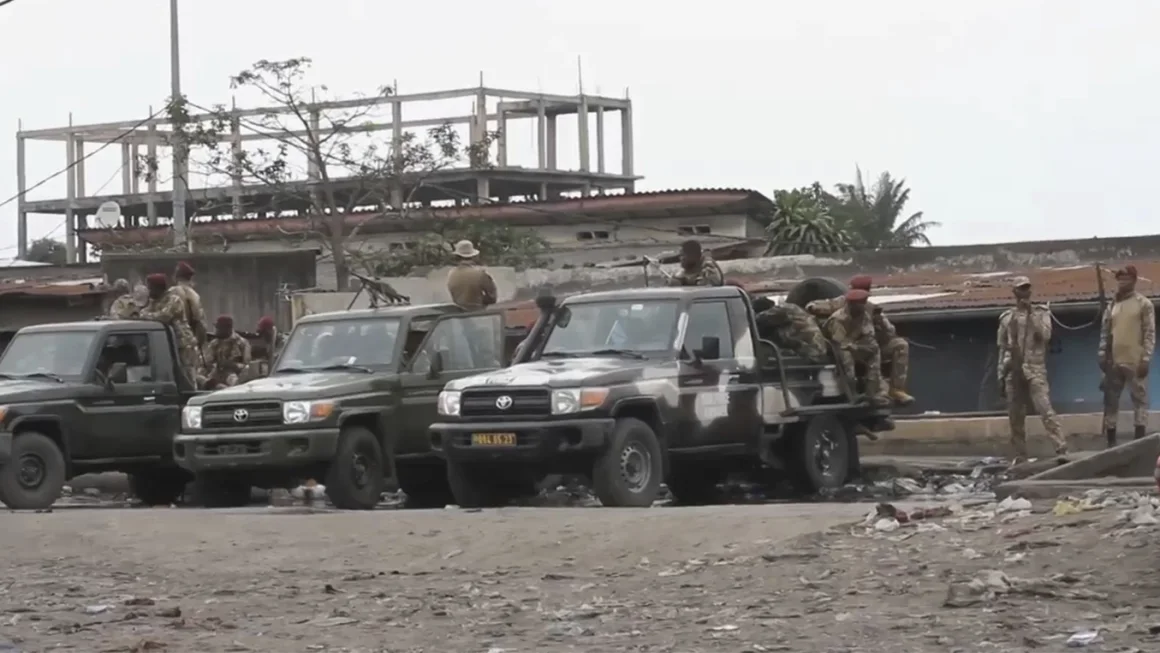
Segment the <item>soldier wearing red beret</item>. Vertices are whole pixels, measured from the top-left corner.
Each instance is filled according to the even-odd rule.
[[[215,322],[215,338],[205,348],[205,358],[207,366],[206,385],[207,389],[233,386],[237,384],[242,373],[249,364],[251,357],[251,348],[249,342],[235,331],[233,318],[228,315],[220,315]]]
[[[199,363],[200,354],[196,338],[190,327],[186,311],[186,304],[183,298],[171,289],[168,278],[163,274],[151,274],[146,279],[149,301],[139,314],[140,319],[155,320],[163,323],[172,328],[176,336],[179,353],[183,370],[190,384],[197,386],[200,380],[201,370]]]
[[[207,325],[204,309],[199,294],[194,287],[195,270],[189,263],[182,261],[175,266],[174,277],[176,283],[174,290],[183,300],[186,304],[187,319],[200,347],[204,347],[207,341]]]
[[[1127,265],[1116,271],[1117,291],[1112,303],[1102,316],[1098,355],[1099,366],[1103,373],[1101,384],[1104,394],[1103,426],[1109,448],[1116,445],[1116,431],[1120,400],[1124,387],[1128,388],[1133,407],[1134,438],[1141,439],[1146,433],[1148,413],[1150,407],[1147,379],[1156,339],[1155,309],[1150,299],[1136,290],[1138,274],[1135,265]]]
[[[887,406],[891,402],[882,385],[880,350],[875,336],[872,314],[866,309],[870,294],[866,290],[855,288],[846,292],[844,305],[839,308],[826,320],[825,328],[831,338],[838,346],[840,362],[849,380],[859,379],[857,372],[860,366],[864,374],[861,378],[865,395],[874,405]]]

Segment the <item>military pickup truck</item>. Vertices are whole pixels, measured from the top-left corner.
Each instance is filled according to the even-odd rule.
[[[501,310],[465,313],[453,304],[421,306],[401,305],[303,316],[296,324],[268,377],[193,398],[183,410],[181,433],[172,444],[177,464],[196,474],[202,501],[209,506],[241,505],[249,498],[251,486],[270,488],[292,486],[309,477],[322,481],[332,504],[341,509],[371,509],[379,503],[382,492],[392,483],[406,492],[408,507],[442,506],[452,501],[443,462],[430,450],[427,426],[437,418],[436,398],[447,382],[504,365],[524,332],[505,330]]]
[[[726,475],[744,471],[758,481],[786,477],[805,492],[842,485],[859,468],[854,428],[860,425],[873,432],[894,428],[888,410],[862,402],[855,384],[834,364],[817,365],[792,356],[758,335],[750,296],[736,287],[639,289],[571,295],[558,308],[550,297],[539,302],[543,314],[511,367],[450,381],[438,397],[440,421],[431,426],[432,448],[446,460],[449,484],[458,505],[475,507],[499,505],[531,490],[535,482],[547,472],[590,475],[595,493],[605,506],[651,506],[664,481],[679,503],[704,503],[716,500],[716,488]],[[791,292],[801,302],[809,293]]]
[[[12,509],[47,509],[59,498],[66,480],[85,473],[113,471],[128,472],[133,494],[148,504],[168,504],[180,498],[191,477],[172,462],[172,439],[178,431],[181,408],[195,392],[178,368],[173,332],[158,322],[134,321],[93,321],[32,326],[20,329],[0,358],[0,502]]]

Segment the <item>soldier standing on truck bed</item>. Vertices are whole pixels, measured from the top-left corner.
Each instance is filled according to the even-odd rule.
[[[459,263],[448,275],[447,286],[452,302],[468,311],[476,311],[496,303],[497,299],[497,289],[493,279],[483,266],[478,264],[479,252],[470,240],[461,240],[454,246],[454,254]]]
[[[122,278],[116,280],[112,286],[112,290],[118,294],[112,303],[109,310],[109,317],[116,319],[130,319],[137,314],[140,308],[135,299],[131,291],[129,283],[126,279]]]
[[[723,272],[719,266],[708,253],[703,251],[701,244],[694,240],[687,240],[681,244],[680,261],[681,270],[670,278],[669,286],[724,286]]]
[[[202,371],[199,366],[200,355],[196,338],[191,330],[186,313],[186,303],[183,296],[170,288],[168,278],[163,274],[151,274],[146,279],[149,301],[139,314],[140,319],[153,320],[163,323],[173,329],[177,339],[176,343],[181,361],[182,371],[190,383],[197,387]]]
[[[273,363],[285,344],[286,336],[277,329],[273,318],[269,316],[262,316],[255,327],[261,347],[260,354],[253,359],[259,363],[258,376],[264,376],[268,374]]]
[[[1135,290],[1138,275],[1135,266],[1128,265],[1114,273],[1119,287],[1112,303],[1102,316],[1098,355],[1099,366],[1103,373],[1101,384],[1104,394],[1103,424],[1108,447],[1116,446],[1116,426],[1122,390],[1127,386],[1133,406],[1134,439],[1142,439],[1146,432],[1149,404],[1147,379],[1156,339],[1155,309],[1150,299]]]
[[[206,345],[204,358],[208,366],[206,388],[227,387],[237,385],[240,375],[250,363],[251,349],[249,342],[235,331],[233,317],[226,315],[218,316],[215,325],[215,339]]]
[[[1033,405],[1040,416],[1048,435],[1054,443],[1058,454],[1066,453],[1067,445],[1062,433],[1060,422],[1051,404],[1046,369],[1046,354],[1052,331],[1052,318],[1048,308],[1041,306],[1033,306],[1031,302],[1031,282],[1026,276],[1020,276],[1012,280],[1016,306],[1000,315],[997,342],[999,355],[998,374],[998,385],[1001,396],[1007,399],[1011,439],[1017,463],[1027,459],[1028,451],[1026,442],[1025,423],[1029,405]]]
[[[185,301],[187,318],[190,328],[195,336],[199,347],[203,347],[208,340],[207,333],[206,318],[200,296],[193,286],[193,279],[195,272],[191,265],[185,262],[179,262],[176,267],[174,273],[176,284],[172,289]]]
[[[846,373],[847,378],[852,381],[858,378],[856,371],[859,363],[866,373],[863,378],[865,394],[873,404],[881,406],[889,405],[890,401],[882,384],[880,350],[875,336],[872,318],[867,306],[869,294],[866,290],[854,289],[846,292],[844,305],[838,309],[826,320],[825,329],[833,341],[838,345],[840,361]]]

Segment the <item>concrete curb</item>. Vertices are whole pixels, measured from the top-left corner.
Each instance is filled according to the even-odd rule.
[[[1082,480],[1033,480],[1029,479],[1004,483],[995,488],[996,498],[1000,500],[1013,496],[1030,500],[1050,499],[1068,495],[1081,495],[1089,490],[1098,489],[1151,493],[1156,491],[1156,483],[1152,477],[1135,477],[1133,478],[1102,478]]]

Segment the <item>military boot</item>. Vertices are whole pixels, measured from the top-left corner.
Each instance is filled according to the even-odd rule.
[[[906,391],[908,376],[908,362],[904,359],[900,359],[892,362],[889,366],[890,377],[889,382],[890,389],[888,395],[893,402],[898,405],[904,406],[912,404],[915,400],[913,396],[909,395]]]
[[[1117,435],[1115,427],[1110,427],[1105,430],[1107,446],[1109,448],[1114,448],[1117,444]]]

